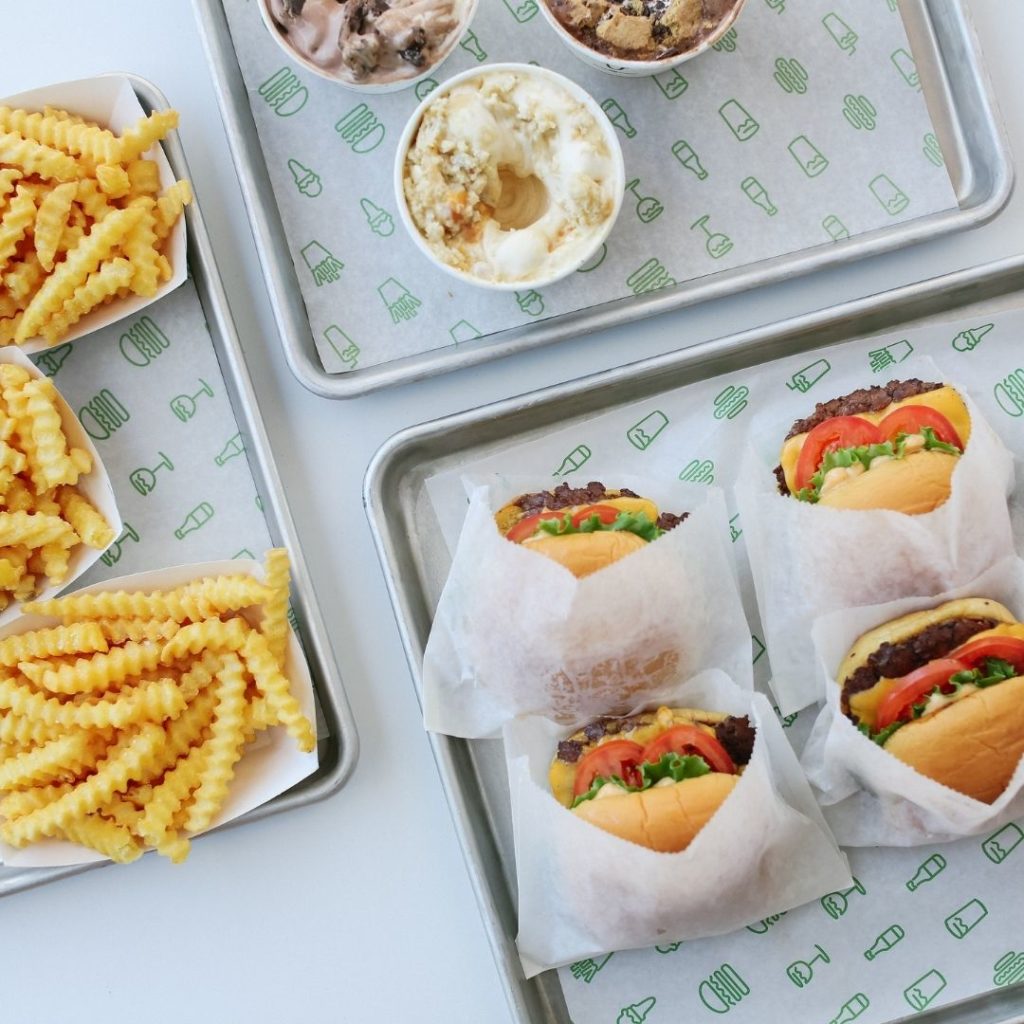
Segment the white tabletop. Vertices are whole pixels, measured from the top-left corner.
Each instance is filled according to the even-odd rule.
[[[355,775],[339,795],[323,803],[197,842],[183,868],[151,855],[132,865],[94,872],[4,899],[0,1015],[11,1022],[224,1022],[251,1021],[502,1022],[508,1014],[436,773],[361,504],[363,470],[382,441],[408,425],[651,354],[1018,252],[1024,247],[1022,195],[986,227],[895,254],[345,404],[314,398],[292,379],[281,352],[194,18],[188,0],[5,0],[0,96],[106,71],[134,71],[156,82],[182,114],[181,134],[340,667],[357,718],[362,751]],[[1015,151],[1024,147],[1024,4],[971,0],[970,5]]]

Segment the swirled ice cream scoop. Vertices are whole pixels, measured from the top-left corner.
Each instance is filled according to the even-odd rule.
[[[489,283],[532,283],[554,280],[580,265],[604,240],[622,202],[622,158],[614,135],[587,96],[559,75],[527,66],[498,66],[486,71],[466,73],[431,96],[414,131],[401,171],[401,189],[412,224],[431,254],[446,266]]]

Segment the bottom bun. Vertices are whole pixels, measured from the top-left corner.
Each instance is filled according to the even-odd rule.
[[[739,776],[721,773],[711,773],[706,775],[676,783],[668,787],[656,787],[644,791],[588,800],[574,809],[573,813],[599,828],[621,838],[659,852],[679,852],[685,850],[730,794],[739,780]]]
[[[823,506],[856,510],[885,509],[912,515],[928,513],[943,504],[949,497],[951,490],[951,477],[960,457],[939,451],[931,450],[916,452],[901,459],[882,463],[855,477],[842,482],[827,491],[818,502]]]
[[[992,803],[1003,793],[1024,754],[1024,675],[975,692],[951,705],[901,728],[885,743],[884,749],[928,777],[984,803]]]
[[[538,552],[558,562],[579,578],[587,576],[626,556],[647,546],[648,542],[635,534],[625,531],[601,531],[592,533],[567,534],[563,536],[543,535],[524,540],[522,547]]]

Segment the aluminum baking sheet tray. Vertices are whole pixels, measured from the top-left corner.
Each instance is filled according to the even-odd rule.
[[[1024,314],[1024,255],[931,280],[577,380],[401,431],[380,449],[367,471],[364,499],[416,686],[433,611],[451,559],[425,485],[429,477],[474,466],[511,446],[544,446],[543,474],[558,473],[562,450],[574,457],[573,442],[587,437],[585,425],[600,416],[612,418],[624,452],[637,456],[643,415],[683,421],[697,403],[715,431],[734,437],[731,413],[742,412],[749,394],[809,392],[829,367],[820,349],[853,341],[867,380],[893,377],[918,338],[972,381],[986,415],[1020,456],[1024,446],[1024,377],[1019,340]],[[652,951],[617,955],[609,968],[600,958],[524,981],[516,950],[515,879],[506,776],[499,740],[469,741],[431,733],[431,743],[512,1015],[519,1024],[566,1024],[570,1019],[561,983],[595,987],[622,977],[631,957],[652,956]],[[766,1020],[726,1004],[709,1014],[697,1001],[692,961],[703,964],[705,977],[729,960],[756,970],[759,957],[777,961],[779,954],[743,931],[712,944],[688,943],[664,950],[666,987],[684,985],[692,1003],[658,1005],[674,1019],[715,1020],[715,1014],[735,1010],[729,1019]],[[902,904],[904,885],[934,851],[987,871],[981,837],[931,849],[856,851],[853,865],[886,877],[893,904],[915,926],[935,925],[933,908]],[[829,1012],[801,1016],[796,991],[786,986],[787,1020],[797,1024],[825,1024],[857,990],[868,991],[859,947],[848,948],[864,936],[828,932],[826,940],[811,939],[801,923],[790,959],[803,958],[816,940],[833,943],[851,975],[830,976]],[[1024,1021],[1024,986],[981,992],[976,988],[960,993],[962,1000],[913,1017],[948,1024]],[[1005,949],[1019,950],[1024,932],[1017,926],[987,936],[1000,952],[981,944],[945,949],[943,963],[972,949],[986,970]],[[710,463],[700,461],[701,433],[694,429],[692,451],[679,452],[683,478],[708,480]],[[1021,889],[1024,856],[1000,867],[1016,866],[997,880],[1012,918]],[[1017,318],[1002,330],[999,350],[983,348],[1000,315]],[[575,1024],[614,1019],[627,998],[594,1016],[572,1015]],[[790,915],[786,929],[807,920],[803,907]],[[728,476],[727,455],[714,468],[716,481]],[[1024,541],[1024,520],[1014,523],[1020,547]],[[561,443],[556,453],[547,437],[557,430]],[[937,917],[937,933],[949,940],[941,925],[945,911]],[[898,915],[885,900],[879,913]],[[862,1018],[877,1024],[877,1009]],[[774,922],[760,926],[761,940]],[[797,722],[791,736],[810,724]],[[1018,479],[1016,508],[1024,487]],[[665,1019],[652,1013],[649,1024]]]
[[[78,585],[178,562],[262,556],[262,551],[237,551],[244,543],[268,542],[288,548],[292,567],[291,611],[309,666],[316,698],[319,767],[315,773],[290,790],[223,827],[232,827],[322,799],[338,791],[351,773],[358,755],[357,732],[257,403],[198,201],[186,208],[190,278],[179,289],[136,316],[70,345],[59,346],[36,358],[76,409],[109,465],[134,465],[144,453],[149,485],[135,473],[110,473],[126,527],[120,538]],[[242,491],[263,513],[253,517],[241,509],[214,509],[207,503],[195,504],[187,488],[165,483],[174,466],[163,452],[134,452],[131,429],[120,431],[130,414],[119,401],[118,391],[137,412],[132,400],[146,370],[165,367],[161,379],[170,385],[180,364],[196,369],[205,363],[213,370],[196,383],[194,393],[179,399],[172,422],[190,418],[207,402],[210,409],[226,395],[228,406],[219,412],[221,436],[210,439],[220,449],[215,464],[235,474]],[[14,868],[0,865],[0,897],[107,864],[102,862],[62,868]],[[145,112],[168,107],[166,99],[149,81],[128,75]],[[191,176],[176,132],[162,144],[176,178]],[[98,374],[104,387],[75,394],[86,382],[75,379],[77,372],[94,380]],[[191,321],[197,329],[166,334],[160,324]],[[226,532],[199,532],[219,519],[225,520]],[[260,527],[257,533],[234,528],[253,521]],[[180,538],[197,538],[186,547]],[[250,479],[244,473],[243,448]]]
[[[926,99],[956,195],[957,207],[848,238],[692,279],[677,286],[543,319],[461,344],[453,344],[340,373],[326,373],[318,352],[258,132],[222,0],[194,0],[243,194],[289,365],[303,385],[325,397],[349,398],[385,387],[472,365],[577,334],[619,324],[821,268],[850,261],[979,224],[996,214],[1011,193],[1012,172],[976,41],[961,0],[902,0],[900,7]],[[356,102],[359,96],[338,88],[338,103]],[[348,292],[348,302],[363,302],[363,295]],[[566,52],[567,72],[579,67]],[[783,5],[773,1],[768,6],[777,12]]]

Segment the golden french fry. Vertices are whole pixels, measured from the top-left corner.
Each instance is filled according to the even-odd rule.
[[[123,134],[120,140],[120,147],[116,162],[129,163],[137,159],[153,145],[166,136],[168,132],[176,128],[179,121],[179,113],[175,110],[156,111],[140,120],[137,124]]]
[[[34,243],[37,256],[41,267],[48,272],[53,270],[55,257],[64,230],[67,225],[70,214],[72,203],[76,196],[78,188],[76,182],[69,182],[57,186],[44,197],[39,205],[35,220],[34,233]]]
[[[116,863],[130,863],[142,855],[144,847],[128,828],[94,813],[66,822],[59,830],[69,840],[100,852]]]
[[[267,552],[265,558],[265,578],[266,584],[271,593],[263,608],[263,618],[260,624],[260,631],[263,635],[272,654],[283,672],[285,664],[285,656],[288,639],[288,627],[287,617],[289,593],[289,562],[287,550],[283,548],[274,548]]]
[[[0,221],[0,272],[6,268],[15,254],[19,245],[33,226],[36,216],[36,203],[30,191],[23,185],[18,185],[14,199],[10,201]]]
[[[142,214],[132,231],[125,240],[123,248],[125,253],[132,265],[133,273],[130,286],[136,294],[146,297],[155,296],[158,290],[160,273],[156,248],[157,237],[156,230],[155,203],[151,197],[142,197],[131,201],[130,208],[140,209]]]
[[[54,694],[100,693],[117,687],[127,679],[158,667],[161,662],[161,647],[156,643],[129,643],[122,646],[95,653],[88,657],[77,659],[73,665],[63,665],[56,669],[46,668],[47,662],[22,662],[18,667],[36,685]]]
[[[43,268],[35,251],[31,251],[19,262],[12,265],[3,275],[3,282],[8,291],[11,298],[15,301],[20,312],[28,302],[31,297],[38,289],[46,276],[46,272]]]
[[[157,238],[163,240],[167,237],[185,207],[192,201],[193,195],[190,182],[185,179],[175,182],[157,201],[156,232]]]
[[[159,165],[153,160],[140,159],[129,162],[125,168],[130,182],[132,196],[150,196],[154,198],[159,194],[161,188]]]
[[[9,546],[23,544],[31,548],[36,548],[49,543],[68,540],[72,545],[78,537],[69,525],[60,517],[44,514],[17,511],[19,512],[0,512],[0,546]]]
[[[181,627],[180,623],[172,619],[161,620],[157,619],[150,620],[123,618],[97,619],[94,623],[100,630],[107,641],[111,643],[121,644],[127,641],[156,641],[167,640],[174,636]]]
[[[95,176],[101,191],[113,200],[127,196],[131,190],[131,182],[127,170],[118,164],[107,163],[97,166]]]
[[[310,752],[316,749],[316,736],[312,725],[302,712],[298,702],[292,694],[287,680],[280,670],[263,636],[257,632],[250,631],[241,650],[241,655],[259,690],[276,718],[296,740],[300,750]]]
[[[63,516],[83,542],[94,549],[102,550],[109,546],[115,538],[115,531],[88,499],[73,487],[63,486],[57,489],[56,498]]]
[[[116,295],[121,288],[128,286],[133,276],[133,269],[130,260],[118,257],[102,264],[98,270],[91,272],[81,284],[77,286],[61,306],[39,330],[49,343],[53,344],[84,316],[107,299]]]
[[[35,113],[0,106],[0,127],[49,148],[69,154],[87,157],[95,163],[114,162],[119,149],[118,139],[111,132],[85,123],[83,119],[72,116],[63,111]],[[3,160],[9,164],[17,161]]]
[[[59,655],[102,653],[108,650],[108,642],[99,623],[90,622],[66,626],[59,626],[10,636],[0,641],[0,665],[12,667],[23,661],[49,659]]]
[[[0,131],[0,163],[13,166],[30,175],[35,175],[60,182],[74,181],[81,177],[78,166],[72,157],[55,149],[24,137],[15,132]]]

